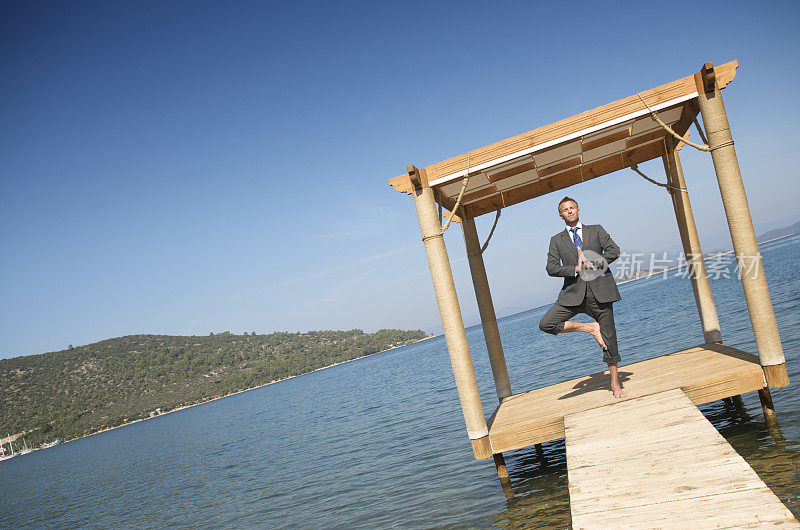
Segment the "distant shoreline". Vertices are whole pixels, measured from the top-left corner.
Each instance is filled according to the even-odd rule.
[[[59,445],[71,442],[120,428],[140,422],[152,419],[190,408],[208,403],[235,395],[247,392],[292,379],[362,359],[430,339],[435,338],[436,335],[429,335],[400,346],[394,346],[383,350],[344,361],[321,367],[305,373],[290,376],[223,395],[195,403],[181,406],[159,414],[126,422],[116,426],[106,428],[87,434],[75,438],[63,440]],[[30,450],[35,451],[50,448],[48,447],[37,447]]]

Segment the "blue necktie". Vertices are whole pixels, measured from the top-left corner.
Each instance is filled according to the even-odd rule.
[[[582,249],[582,241],[580,236],[578,233],[579,228],[576,227],[569,230],[573,233],[573,238],[575,246]]]

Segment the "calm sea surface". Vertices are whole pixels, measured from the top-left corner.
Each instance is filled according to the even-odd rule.
[[[514,486],[514,497],[504,496],[491,461],[474,461],[467,437],[444,342],[441,337],[48,449],[0,463],[0,527],[301,527],[519,527],[568,527],[570,522],[563,440],[545,444],[544,460],[528,449],[505,455]],[[704,413],[793,512],[800,516],[800,275],[800,237],[794,236],[761,246],[792,385],[772,392],[781,427],[771,432],[765,428],[756,392],[744,395],[746,413],[718,401],[701,407]],[[681,278],[653,278],[622,285],[623,299],[615,308],[623,365],[700,344],[702,335],[689,282]],[[553,337],[539,331],[537,325],[546,308],[537,308],[499,321],[513,390],[519,392],[598,371],[604,368],[598,350],[584,334]],[[735,276],[711,280],[725,343],[755,354],[756,350],[741,287]],[[485,410],[490,413],[497,404],[480,325],[467,330]]]

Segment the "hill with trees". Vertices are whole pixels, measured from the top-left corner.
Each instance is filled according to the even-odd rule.
[[[285,333],[235,335],[228,332],[202,336],[134,335],[111,339],[66,350],[0,360],[0,435],[24,433],[29,445],[47,442],[57,438],[66,440],[265,384],[416,341],[425,337],[424,331],[381,330],[370,334],[356,329],[348,331],[313,331],[305,333]]]

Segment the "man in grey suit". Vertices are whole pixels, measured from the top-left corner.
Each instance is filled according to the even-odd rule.
[[[553,334],[572,332],[585,332],[591,334],[603,350],[603,361],[608,364],[614,398],[621,398],[627,395],[619,383],[617,363],[620,359],[613,316],[612,303],[621,299],[614,278],[607,266],[619,257],[620,249],[601,225],[582,225],[579,220],[579,209],[576,200],[564,196],[558,206],[559,216],[566,222],[566,229],[551,238],[548,253],[546,269],[549,276],[565,278],[556,302],[541,319],[539,326],[541,330]],[[585,313],[595,319],[595,323],[582,323],[568,320],[579,313]]]

